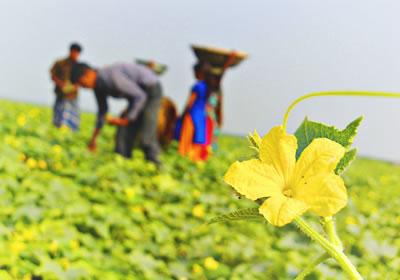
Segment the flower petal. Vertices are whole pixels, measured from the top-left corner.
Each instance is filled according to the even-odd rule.
[[[261,142],[260,149],[260,158],[263,162],[271,165],[275,167],[280,173],[284,182],[288,182],[289,176],[292,172],[296,161],[295,156],[297,148],[297,140],[295,136],[291,135],[287,135],[283,130],[281,126],[277,126],[272,128],[269,133],[264,136]]]
[[[227,172],[224,177],[224,181],[241,194],[252,200],[255,200],[264,197],[269,197],[278,193],[280,193],[280,177],[272,166],[262,163],[258,158],[246,161],[233,163]]]
[[[317,175],[311,178],[306,182],[303,181],[303,185],[299,186],[298,187],[295,194],[295,198],[304,201],[309,206],[311,211],[320,216],[330,216],[335,214],[347,204],[347,190],[341,177],[333,173],[329,174],[326,173]]]
[[[318,138],[313,140],[309,146],[302,152],[299,159],[296,163],[290,183],[294,192],[296,192],[297,185],[303,185],[304,181],[307,182],[311,178],[320,174],[324,174],[333,172],[341,158],[342,158],[345,152],[345,148],[336,142],[333,141],[326,138]]]
[[[301,215],[308,210],[308,206],[302,201],[298,200],[287,197],[281,194],[282,195],[273,196],[265,201],[264,202],[259,209],[260,214],[261,214],[266,218],[268,222],[276,226],[280,227],[285,225],[289,223],[296,217]]]

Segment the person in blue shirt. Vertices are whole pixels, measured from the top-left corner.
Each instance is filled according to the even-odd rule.
[[[209,127],[209,120],[207,119],[206,106],[210,93],[210,88],[207,82],[210,67],[207,63],[199,62],[194,67],[195,76],[197,80],[191,90],[191,94],[187,103],[182,119],[182,124],[179,136],[178,150],[181,155],[189,157],[192,161],[207,160],[209,153],[209,146],[211,142]]]

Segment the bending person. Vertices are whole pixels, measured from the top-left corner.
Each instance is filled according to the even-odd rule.
[[[116,152],[128,158],[132,157],[132,150],[135,138],[138,130],[142,130],[141,146],[147,160],[151,161],[158,165],[160,164],[158,159],[159,151],[159,146],[157,140],[157,124],[158,114],[162,93],[161,86],[158,78],[151,70],[144,66],[130,63],[118,63],[95,70],[84,64],[77,64],[72,67],[71,74],[71,81],[78,84],[83,87],[94,89],[95,94],[98,106],[98,110],[96,126],[89,144],[89,150],[96,151],[96,140],[103,126],[108,110],[108,105],[107,98],[110,96],[116,98],[122,98],[127,100],[128,106],[122,116],[118,118],[107,118],[108,123],[122,127],[117,134],[116,145]]]

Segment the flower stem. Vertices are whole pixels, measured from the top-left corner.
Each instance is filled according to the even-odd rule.
[[[329,258],[330,257],[328,253],[324,253],[307,266],[295,279],[296,280],[300,280],[304,279],[305,276],[309,274],[312,270],[325,260]]]
[[[323,219],[321,222],[325,232],[331,242],[341,249],[343,249],[343,246],[341,241],[337,234],[335,226],[333,220],[332,216],[328,216],[330,217],[323,217]]]
[[[342,251],[339,247],[329,242],[329,241],[316,231],[307,223],[300,217],[296,217],[294,220],[297,225],[313,240],[320,244],[327,252],[330,256],[336,260],[351,280],[361,280],[363,279],[356,269],[347,257]]]
[[[299,98],[292,103],[287,110],[284,117],[283,124],[283,131],[285,131],[286,133],[287,122],[289,114],[293,107],[298,103],[304,100],[312,97],[323,96],[352,96],[373,97],[377,97],[396,98],[400,98],[400,93],[377,92],[360,91],[328,91],[324,92],[318,92],[305,95]]]

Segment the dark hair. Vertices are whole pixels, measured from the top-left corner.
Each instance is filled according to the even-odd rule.
[[[193,67],[193,69],[195,73],[202,72],[205,74],[209,72],[211,67],[209,63],[200,61],[196,63]]]
[[[80,52],[82,51],[82,46],[81,48],[80,44],[76,43],[72,43],[70,46],[70,51],[74,50]]]
[[[74,84],[78,82],[80,78],[84,75],[86,71],[91,69],[91,68],[88,64],[82,63],[74,63],[71,68],[70,77],[70,82]]]

